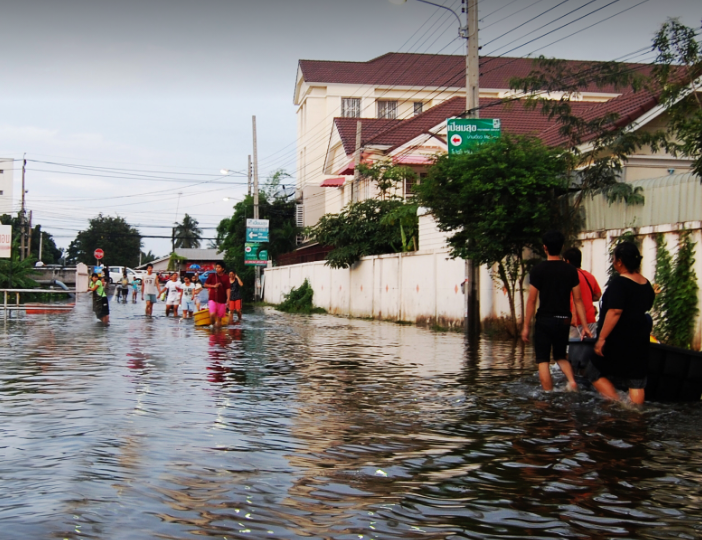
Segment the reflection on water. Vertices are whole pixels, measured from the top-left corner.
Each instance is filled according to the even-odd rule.
[[[0,474],[4,483],[0,496],[0,538],[282,538],[596,538],[702,538],[702,456],[700,404],[647,405],[642,412],[603,402],[592,393],[541,393],[530,351],[514,344],[488,341],[468,346],[462,336],[378,322],[349,320],[328,316],[298,317],[267,310],[246,313],[244,323],[216,332],[164,317],[144,319],[141,305],[112,305],[111,328],[101,327],[85,302],[73,313],[0,321]]]

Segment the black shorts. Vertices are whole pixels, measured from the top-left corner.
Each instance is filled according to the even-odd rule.
[[[551,350],[553,350],[553,360],[565,360],[569,338],[570,326],[570,318],[550,317],[538,317],[535,324],[534,341],[536,363],[550,362]]]
[[[616,388],[637,389],[645,389],[647,382],[647,377],[641,378],[619,377],[607,375],[603,375],[592,362],[589,362],[585,370],[585,375],[592,384],[601,378],[607,378]]]
[[[95,301],[94,306],[94,311],[97,318],[101,319],[109,315],[109,305],[107,297],[101,297]]]

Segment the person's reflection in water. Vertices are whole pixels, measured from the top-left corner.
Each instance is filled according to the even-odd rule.
[[[243,356],[239,346],[232,346],[234,343],[243,341],[243,328],[232,328],[225,331],[213,331],[209,338],[209,353],[210,361],[207,368],[208,372],[208,381],[216,384],[229,385],[233,383],[237,383],[242,385],[246,383],[246,373],[241,370],[235,370],[231,366],[226,364],[236,358]]]

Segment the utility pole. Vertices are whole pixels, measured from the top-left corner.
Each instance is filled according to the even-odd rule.
[[[247,170],[248,180],[247,184],[248,188],[248,196],[251,196],[252,192],[252,162],[251,155],[249,155],[248,158],[248,166]]]
[[[29,214],[28,226],[27,247],[27,258],[31,257],[31,251],[32,229],[32,211],[30,211]]]
[[[253,159],[254,163],[253,178],[254,185],[253,186],[254,210],[253,208],[254,215],[254,219],[259,219],[259,193],[258,162],[257,139],[257,133],[256,118],[255,114],[252,118],[253,136]],[[259,300],[260,290],[260,266],[255,266],[255,299]]]
[[[352,197],[351,195],[352,202],[358,202],[360,199],[359,193],[360,189],[360,184],[359,186],[360,179],[359,166],[361,162],[362,125],[362,120],[357,121],[356,140],[354,162],[354,178],[352,188]]]
[[[21,240],[20,255],[20,260],[23,260],[25,257],[25,180],[26,162],[26,158],[23,158],[22,176],[21,185],[21,209],[19,217],[20,223],[20,236]]]
[[[466,54],[466,109],[469,118],[479,118],[479,50],[478,27],[478,0],[467,0],[466,21],[467,37]],[[465,262],[465,295],[466,307],[465,312],[466,316],[465,323],[467,333],[471,335],[479,335],[480,327],[480,305],[479,301],[480,289],[480,267],[467,258]]]
[[[43,241],[43,233],[41,229],[41,226],[38,227],[39,237],[39,246],[38,257],[38,261],[42,261]]]

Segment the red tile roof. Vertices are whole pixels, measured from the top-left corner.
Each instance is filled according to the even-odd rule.
[[[299,64],[304,80],[310,83],[327,83],[386,86],[441,87],[465,88],[465,56],[405,53],[389,53],[365,62],[304,60],[300,60]],[[526,77],[534,68],[534,60],[530,58],[482,57],[480,61],[480,84],[481,88],[508,89],[511,77]],[[576,69],[591,65],[596,62],[569,60],[570,68]],[[613,88],[598,88],[593,84],[583,91],[619,93]],[[629,64],[633,67],[643,65]]]
[[[366,145],[369,140],[392,127],[402,123],[402,120],[363,118],[335,118],[334,122],[341,138],[346,154],[350,155],[355,151],[357,122],[362,121],[362,146]]]

